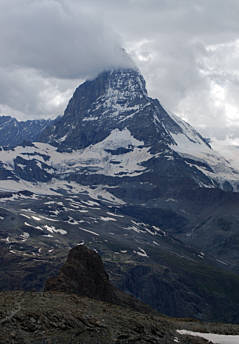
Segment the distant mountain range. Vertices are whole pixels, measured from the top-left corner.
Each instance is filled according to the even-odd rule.
[[[188,124],[163,108],[158,100],[148,97],[144,79],[138,70],[133,68],[105,71],[92,80],[87,81],[77,88],[66,109],[64,115],[53,121],[29,121],[22,123],[8,117],[0,117],[0,158],[0,241],[9,260],[9,270],[4,272],[8,277],[0,281],[0,287],[6,288],[6,279],[11,286],[16,282],[15,266],[17,261],[23,272],[19,284],[27,289],[32,287],[40,289],[51,264],[55,269],[68,249],[81,241],[100,252],[115,284],[138,297],[164,313],[177,316],[194,316],[202,319],[239,321],[239,298],[235,291],[239,288],[238,263],[239,236],[238,231],[239,215],[237,210],[239,205],[239,172],[232,167],[230,163],[212,149],[207,140]],[[33,282],[32,276],[37,274],[39,279]],[[29,277],[29,263],[32,271]]]
[[[0,116],[0,146],[11,147],[17,146],[25,142],[29,142],[36,141],[37,137],[38,137],[40,132],[46,128],[49,124],[53,122],[52,120],[35,120],[19,121],[12,117],[8,116]]]

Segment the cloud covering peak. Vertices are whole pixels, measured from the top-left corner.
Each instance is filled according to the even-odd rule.
[[[121,47],[125,47],[142,72],[147,82],[149,95],[160,99],[161,103],[199,129],[205,135],[223,140],[227,137],[237,139],[239,135],[239,41],[238,0],[159,0],[124,0],[118,1],[102,0],[0,0],[0,114],[9,114],[20,119],[50,117],[62,114],[75,88],[87,78],[91,78],[103,70],[121,67],[132,67],[132,61],[122,53]]]
[[[96,74],[105,69],[116,67],[126,67],[130,64],[130,60],[121,51],[121,42],[119,36],[103,23],[96,15],[76,6],[72,3],[68,7],[64,1],[48,0],[35,1],[21,0],[21,7],[19,7],[19,0],[2,0],[0,4],[0,31],[5,33],[0,35],[0,42],[1,50],[6,53],[0,55],[0,65],[9,68],[31,68],[47,76],[66,79],[74,79],[85,78]]]

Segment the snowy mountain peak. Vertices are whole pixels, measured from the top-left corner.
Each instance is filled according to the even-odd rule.
[[[93,80],[88,80],[78,87],[74,93],[65,111],[64,116],[58,119],[53,126],[42,133],[40,140],[44,142],[50,143],[64,150],[81,148],[100,141],[107,137],[113,129],[117,128],[119,124],[123,129],[126,122],[122,126],[120,123],[133,116],[149,103],[144,78],[137,69],[129,68],[127,69],[119,69],[106,71],[101,73]]]
[[[5,171],[2,178],[17,180],[21,179],[35,181],[49,181],[55,178],[59,179],[76,180],[98,184],[104,183],[111,185],[125,178],[140,178],[150,184],[154,179],[155,187],[164,188],[169,193],[174,193],[176,188],[193,188],[197,187],[210,188],[218,187],[224,189],[238,191],[239,172],[233,170],[227,161],[214,152],[204,138],[193,128],[175,115],[169,113],[163,108],[158,100],[150,98],[147,94],[144,78],[137,69],[132,68],[108,70],[100,74],[93,80],[88,80],[78,87],[71,98],[63,116],[58,118],[44,129],[39,137],[41,144],[35,144],[26,154],[24,146],[21,150],[0,152],[0,160]]]
[[[103,72],[94,80],[88,80],[77,88],[65,111],[65,115],[71,114],[73,111],[84,112],[82,117],[86,120],[92,118],[92,112],[103,109],[102,114],[103,116],[107,110],[111,111],[120,112],[127,110],[131,107],[133,107],[147,97],[147,91],[145,85],[145,80],[138,70],[134,69],[118,69],[116,70],[111,70]],[[115,116],[113,112],[112,116]]]
[[[108,94],[116,92],[123,95],[128,98],[132,98],[137,97],[142,98],[143,96],[147,96],[146,84],[144,78],[138,70],[134,69],[120,69],[116,70],[112,70],[108,72],[104,72],[105,77],[106,76],[108,84]]]
[[[73,108],[71,107],[76,105],[74,101],[77,97],[80,107],[83,110],[85,106],[89,104],[86,100],[92,103],[98,102],[103,96],[103,99],[112,97],[120,103],[124,100],[130,101],[138,99],[141,99],[145,96],[147,96],[147,91],[145,85],[145,81],[143,77],[137,69],[114,69],[100,73],[96,78],[92,80],[88,80],[79,86],[76,90],[65,112],[66,113]]]

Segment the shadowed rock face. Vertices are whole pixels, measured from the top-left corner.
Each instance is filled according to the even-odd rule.
[[[107,273],[105,271],[103,263],[100,256],[95,251],[90,249],[83,245],[79,245],[71,249],[65,263],[60,270],[59,275],[56,277],[49,278],[46,282],[44,290],[45,291],[61,292],[77,294],[81,296],[85,296],[118,305],[125,306],[143,313],[158,314],[147,305],[134,297],[119,290],[110,283]]]
[[[59,291],[71,293],[75,293],[79,295],[86,296],[104,301],[113,302],[117,302],[117,299],[114,288],[109,281],[108,276],[104,269],[104,266],[100,257],[96,252],[87,248],[86,246],[81,245],[73,248],[69,252],[67,260],[61,269],[58,276],[48,279],[45,286],[45,291]]]

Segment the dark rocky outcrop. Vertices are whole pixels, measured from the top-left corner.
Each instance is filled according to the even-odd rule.
[[[107,273],[105,272],[103,263],[99,255],[94,251],[83,245],[78,245],[70,250],[67,260],[61,269],[58,276],[48,279],[45,286],[45,291],[61,291],[69,293],[75,293],[79,295],[86,296],[104,301],[117,303],[118,299],[116,295],[115,289],[109,281]]]
[[[58,292],[73,293],[81,296],[85,296],[103,301],[131,308],[138,311],[152,314],[156,312],[148,306],[134,297],[123,292],[113,286],[109,280],[108,274],[105,271],[103,263],[100,256],[95,251],[90,249],[83,245],[78,245],[70,250],[66,261],[60,270],[58,276],[49,278],[46,282],[44,291],[51,291]]]

